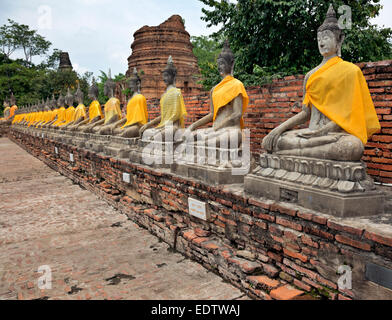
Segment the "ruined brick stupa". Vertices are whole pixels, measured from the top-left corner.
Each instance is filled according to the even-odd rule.
[[[128,65],[127,78],[131,75],[135,66],[140,73],[141,69],[144,73],[141,77],[142,81],[142,93],[147,99],[152,98],[159,98],[163,93],[166,87],[162,78],[162,72],[166,66],[168,58],[171,55],[177,70],[177,88],[181,88],[183,94],[187,94],[191,93],[198,94],[201,90],[201,86],[196,83],[200,74],[198,66],[197,59],[194,55],[189,33],[185,29],[183,19],[178,15],[174,15],[158,26],[151,27],[145,26],[138,30],[134,34],[134,41],[131,46],[132,50],[132,54],[128,59]]]

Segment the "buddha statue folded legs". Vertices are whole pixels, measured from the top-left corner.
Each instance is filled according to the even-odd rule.
[[[318,30],[317,39],[320,53],[323,57],[321,64],[309,72],[304,78],[304,99],[302,103],[302,111],[274,129],[263,139],[262,146],[268,152],[261,155],[260,166],[245,179],[245,189],[248,193],[265,196],[276,200],[280,200],[290,194],[294,198],[289,200],[309,208],[341,216],[353,216],[363,214],[374,214],[382,211],[383,196],[375,190],[373,180],[367,175],[364,163],[360,161],[364,152],[364,147],[371,136],[381,129],[365,78],[359,67],[340,58],[341,47],[344,39],[343,31],[339,27],[334,9],[330,5],[326,20]],[[298,126],[304,125],[309,121],[308,128],[293,130]]]

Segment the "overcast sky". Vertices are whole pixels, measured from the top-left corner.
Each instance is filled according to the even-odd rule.
[[[27,25],[36,30],[53,44],[51,49],[56,48],[70,53],[70,58],[75,70],[81,73],[88,71],[94,72],[95,77],[99,74],[99,70],[107,71],[110,66],[112,74],[125,73],[127,69],[127,59],[131,53],[130,45],[133,41],[133,33],[144,25],[154,26],[158,25],[174,14],[180,14],[185,20],[186,30],[193,36],[208,35],[217,29],[207,28],[206,23],[200,19],[202,15],[201,9],[204,5],[198,0],[93,0],[67,0],[63,1],[53,0],[0,0],[0,25],[6,24],[8,18]],[[381,26],[392,27],[392,0],[381,0],[384,8],[381,14],[374,22]],[[32,61],[36,63],[42,59],[35,57]]]

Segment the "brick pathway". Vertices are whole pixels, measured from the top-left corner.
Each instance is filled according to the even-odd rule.
[[[81,188],[57,173],[7,139],[0,137],[0,299],[182,299],[246,299],[241,291],[225,282],[219,277],[209,272],[200,265],[168,250],[169,246],[136,225],[93,194]],[[38,268],[45,265],[49,266],[52,274],[52,289],[40,290],[38,286],[38,279],[44,274],[38,272]]]

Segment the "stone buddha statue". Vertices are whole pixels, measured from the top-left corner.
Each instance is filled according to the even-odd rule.
[[[9,103],[7,97],[3,102],[3,108],[4,106],[3,114],[3,118],[0,119],[1,122],[2,120],[2,123],[6,123],[4,122],[7,121],[10,115],[10,108]]]
[[[74,106],[73,108],[74,99],[74,95],[70,92],[70,88],[68,88],[66,97],[65,98],[65,102],[68,107],[65,112],[65,118],[64,122],[58,124],[60,130],[66,130],[68,125],[74,120],[75,110]]]
[[[47,118],[49,109],[48,104],[48,100],[47,98],[46,103],[43,98],[40,105],[40,113],[35,125],[36,128],[40,128],[43,123],[45,123],[45,122]]]
[[[326,19],[317,32],[318,47],[323,58],[321,63],[306,75],[304,81],[304,99],[302,103],[302,111],[273,130],[263,139],[262,145],[267,152],[260,155],[260,165],[244,178],[244,193],[265,197],[272,200],[294,203],[306,208],[340,217],[352,217],[382,213],[384,209],[384,194],[376,189],[374,182],[367,173],[366,166],[361,160],[364,150],[364,146],[372,135],[381,129],[366,81],[359,67],[340,58],[340,52],[344,35],[338,24],[334,8],[330,6]],[[297,126],[304,125],[309,121],[308,128],[293,129]]]
[[[305,75],[304,86],[304,100],[302,104],[302,111],[273,130],[263,139],[263,148],[269,153],[280,155],[302,156],[329,160],[346,161],[360,161],[364,151],[364,146],[372,135],[381,129],[366,81],[359,67],[340,58],[341,47],[344,39],[343,31],[339,27],[334,9],[330,5],[325,22],[318,29],[317,38],[319,50],[323,58],[322,63]],[[309,127],[304,129],[292,130],[296,126],[304,124],[310,119]]]
[[[91,132],[92,128],[97,124],[97,122],[103,119],[103,116],[101,106],[98,100],[99,90],[94,78],[93,78],[91,87],[89,89],[88,96],[92,101],[88,109],[89,117],[78,124],[74,126],[73,130],[76,130],[84,132]]]
[[[141,89],[141,80],[135,67],[133,73],[129,81],[129,87],[133,93],[133,94],[127,105],[127,113],[126,117],[113,124],[113,135],[117,135],[126,138],[130,138],[139,137],[140,128],[147,123],[148,119],[148,115],[146,98],[140,93]]]
[[[16,100],[14,95],[12,91],[11,93],[10,102],[10,113],[9,117],[10,121],[14,117],[15,113],[18,109],[18,107],[16,105]]]
[[[110,98],[106,103],[104,109],[105,116],[104,119],[98,121],[92,129],[92,132],[101,135],[108,135],[112,134],[113,124],[122,118],[119,99],[114,97],[115,83],[111,78],[111,73],[109,69],[109,76],[104,86],[104,94]]]
[[[140,130],[140,136],[143,136],[142,141],[149,141],[156,140],[156,136],[159,141],[165,141],[165,139],[170,139],[170,141],[174,141],[173,139],[177,130],[184,127],[184,118],[187,114],[181,91],[182,90],[175,87],[177,70],[174,65],[171,55],[168,59],[167,65],[163,72],[163,79],[167,87],[165,92],[160,99],[160,116],[142,126]]]
[[[198,145],[201,139],[204,144],[219,147],[225,139],[227,146],[229,141],[236,141],[238,142],[236,147],[240,147],[242,140],[242,130],[244,126],[243,115],[248,105],[249,99],[245,89],[242,83],[233,77],[234,61],[234,55],[231,50],[226,40],[223,49],[217,59],[218,69],[223,80],[210,91],[210,113],[197,121],[188,127],[185,136],[191,132],[192,137],[198,139]],[[212,122],[212,127],[205,129],[197,129],[199,128]]]
[[[71,131],[75,130],[75,127],[83,121],[86,120],[87,115],[86,112],[86,108],[84,104],[83,105],[84,95],[80,88],[80,86],[78,83],[78,88],[76,92],[75,93],[75,97],[78,103],[78,105],[75,110],[74,114],[73,121],[64,126],[64,129],[71,130]]]
[[[52,94],[52,98],[49,103],[50,113],[50,117],[48,117],[49,120],[41,126],[44,128],[48,128],[57,118],[58,109],[57,106],[57,101],[55,98],[54,94]]]
[[[55,118],[52,122],[48,124],[49,127],[54,128],[56,129],[58,124],[64,122],[65,120],[65,112],[66,110],[64,106],[65,104],[65,100],[62,94],[60,92],[60,95],[57,101],[57,106],[58,108],[53,111],[56,113],[56,117]]]

